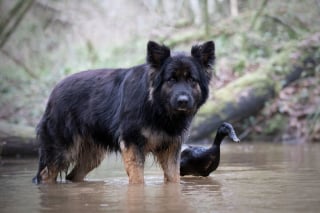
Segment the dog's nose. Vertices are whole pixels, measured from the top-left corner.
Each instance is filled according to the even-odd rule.
[[[189,97],[186,95],[179,95],[177,99],[177,104],[179,108],[187,108],[187,107],[189,103]]]

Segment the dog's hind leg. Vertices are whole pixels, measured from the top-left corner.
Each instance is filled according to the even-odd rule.
[[[51,163],[49,164],[44,161],[44,156],[40,154],[39,166],[38,171],[36,176],[32,179],[33,183],[37,184],[42,183],[55,183],[59,172],[58,166],[53,163]]]
[[[124,141],[121,141],[120,144],[121,152],[127,174],[129,178],[129,183],[132,184],[139,184],[144,183],[144,167],[145,157],[144,155],[139,149],[136,145],[132,144],[128,147],[126,146]]]
[[[41,179],[41,183],[55,183],[58,175],[59,171],[55,166],[46,166],[40,173]]]
[[[42,154],[40,148],[39,151],[39,160],[38,169],[37,173],[35,177],[33,177],[32,182],[36,184],[40,184],[42,179],[41,176],[41,171],[43,171],[46,167],[45,163],[43,158],[44,158]]]
[[[99,165],[100,164],[95,165],[91,164],[88,164],[88,162],[81,161],[77,163],[72,170],[66,177],[66,179],[74,182],[78,182],[83,181],[83,180],[88,173]]]
[[[70,150],[72,161],[74,161],[75,165],[72,170],[66,177],[66,179],[75,182],[83,181],[83,180],[87,174],[95,168],[101,163],[105,156],[106,150],[102,147],[98,145],[94,144],[93,140],[88,139],[86,140],[77,140],[76,142],[77,144]]]
[[[71,172],[66,176],[66,179],[74,182],[78,182],[83,181],[87,174],[99,165],[103,159],[104,155],[103,156],[99,156],[99,158],[95,156],[94,158],[96,158],[95,160],[89,159],[94,157],[87,155],[87,157],[82,158],[78,160]]]
[[[39,151],[39,162],[38,171],[35,177],[32,179],[33,183],[37,184],[44,183],[55,183],[59,172],[65,168],[66,167],[64,163],[65,161],[64,156],[60,153],[62,152],[54,147],[56,146],[51,146],[47,144],[41,144],[41,147]]]

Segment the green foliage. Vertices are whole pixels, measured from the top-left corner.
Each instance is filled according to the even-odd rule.
[[[197,24],[195,20],[197,15],[187,1],[182,1],[185,8],[181,7],[173,13],[156,7],[153,12],[151,1],[143,1],[151,12],[141,11],[141,5],[130,2],[119,10],[113,10],[110,2],[96,1],[91,2],[83,1],[67,2],[60,1],[37,1],[26,14],[4,45],[0,53],[0,106],[0,118],[13,123],[36,125],[42,113],[51,90],[57,82],[66,76],[82,70],[106,67],[121,68],[144,63],[145,59],[146,44],[148,39],[157,40],[175,49],[190,51],[190,45],[210,39],[215,40],[217,60],[214,73],[221,79],[215,79],[215,82],[224,82],[217,85],[212,85],[212,92],[224,87],[230,91],[223,93],[224,103],[217,103],[214,107],[222,107],[226,104],[231,93],[240,93],[239,88],[248,85],[263,93],[263,86],[258,83],[274,84],[278,76],[286,73],[289,69],[285,65],[288,59],[294,61],[293,57],[303,57],[303,55],[294,55],[290,51],[284,51],[290,44],[294,46],[299,40],[313,33],[320,31],[320,25],[314,22],[320,19],[319,9],[313,1],[304,1],[294,0],[286,2],[273,0],[257,2],[251,1],[239,1],[239,14],[236,18],[229,16],[228,1],[216,1],[216,8],[206,8],[206,23],[202,20]],[[272,134],[285,125],[282,115],[268,116],[265,130],[268,134]],[[7,1],[1,1],[0,29],[5,27],[5,18],[14,7],[14,3]],[[319,123],[319,106],[314,113],[310,114],[308,118],[313,129],[311,134],[316,134]],[[298,95],[292,94],[292,100],[306,101],[311,89],[303,90]],[[200,115],[204,116],[212,111],[213,106],[209,104],[202,109]],[[277,82],[277,94],[284,84]],[[260,67],[265,67],[262,73],[255,73]],[[316,58],[320,58],[320,51],[316,51]],[[234,81],[243,75],[243,81]],[[186,25],[180,20],[187,20]],[[269,70],[276,71],[269,75]],[[6,32],[11,28],[8,24]],[[277,58],[272,56],[279,53]],[[22,5],[24,1],[17,1]],[[174,0],[170,4],[177,4]],[[247,123],[252,125],[256,121]]]
[[[276,114],[276,115],[272,117],[267,120],[266,120],[265,124],[265,128],[263,128],[263,130],[264,134],[273,135],[277,134],[279,132],[285,128],[286,126],[287,120],[284,116],[280,114]]]

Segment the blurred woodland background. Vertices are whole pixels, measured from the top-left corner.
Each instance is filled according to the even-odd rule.
[[[197,115],[190,136],[192,142],[205,141],[212,136],[218,124],[225,120],[231,122],[243,140],[263,141],[308,142],[320,140],[320,0],[292,0],[288,1],[266,0],[179,0],[175,1],[163,0],[119,0],[115,1],[105,0],[80,1],[70,0],[0,0],[0,138],[7,138],[4,143],[8,144],[9,138],[25,138],[34,137],[34,129],[44,110],[47,99],[54,85],[63,78],[72,73],[88,69],[107,67],[128,67],[145,62],[147,40],[154,40],[165,44],[176,50],[190,51],[191,45],[208,40],[214,40],[216,45],[216,61],[210,99]]]

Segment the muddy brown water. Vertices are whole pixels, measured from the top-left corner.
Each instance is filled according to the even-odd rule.
[[[100,167],[90,173],[85,182],[77,183],[67,183],[63,181],[57,184],[49,185],[33,185],[31,180],[36,171],[37,159],[19,160],[2,159],[0,166],[0,213],[19,212],[73,212],[77,213],[102,212],[197,212],[201,213],[206,212],[320,212],[320,144],[310,144],[290,145],[266,143],[223,143],[221,149],[221,162],[219,168],[207,178],[191,177],[182,178],[180,184],[164,184],[161,171],[151,158],[148,160],[145,170],[145,185],[129,185],[127,177],[124,171],[120,155],[112,155],[107,157]]]

